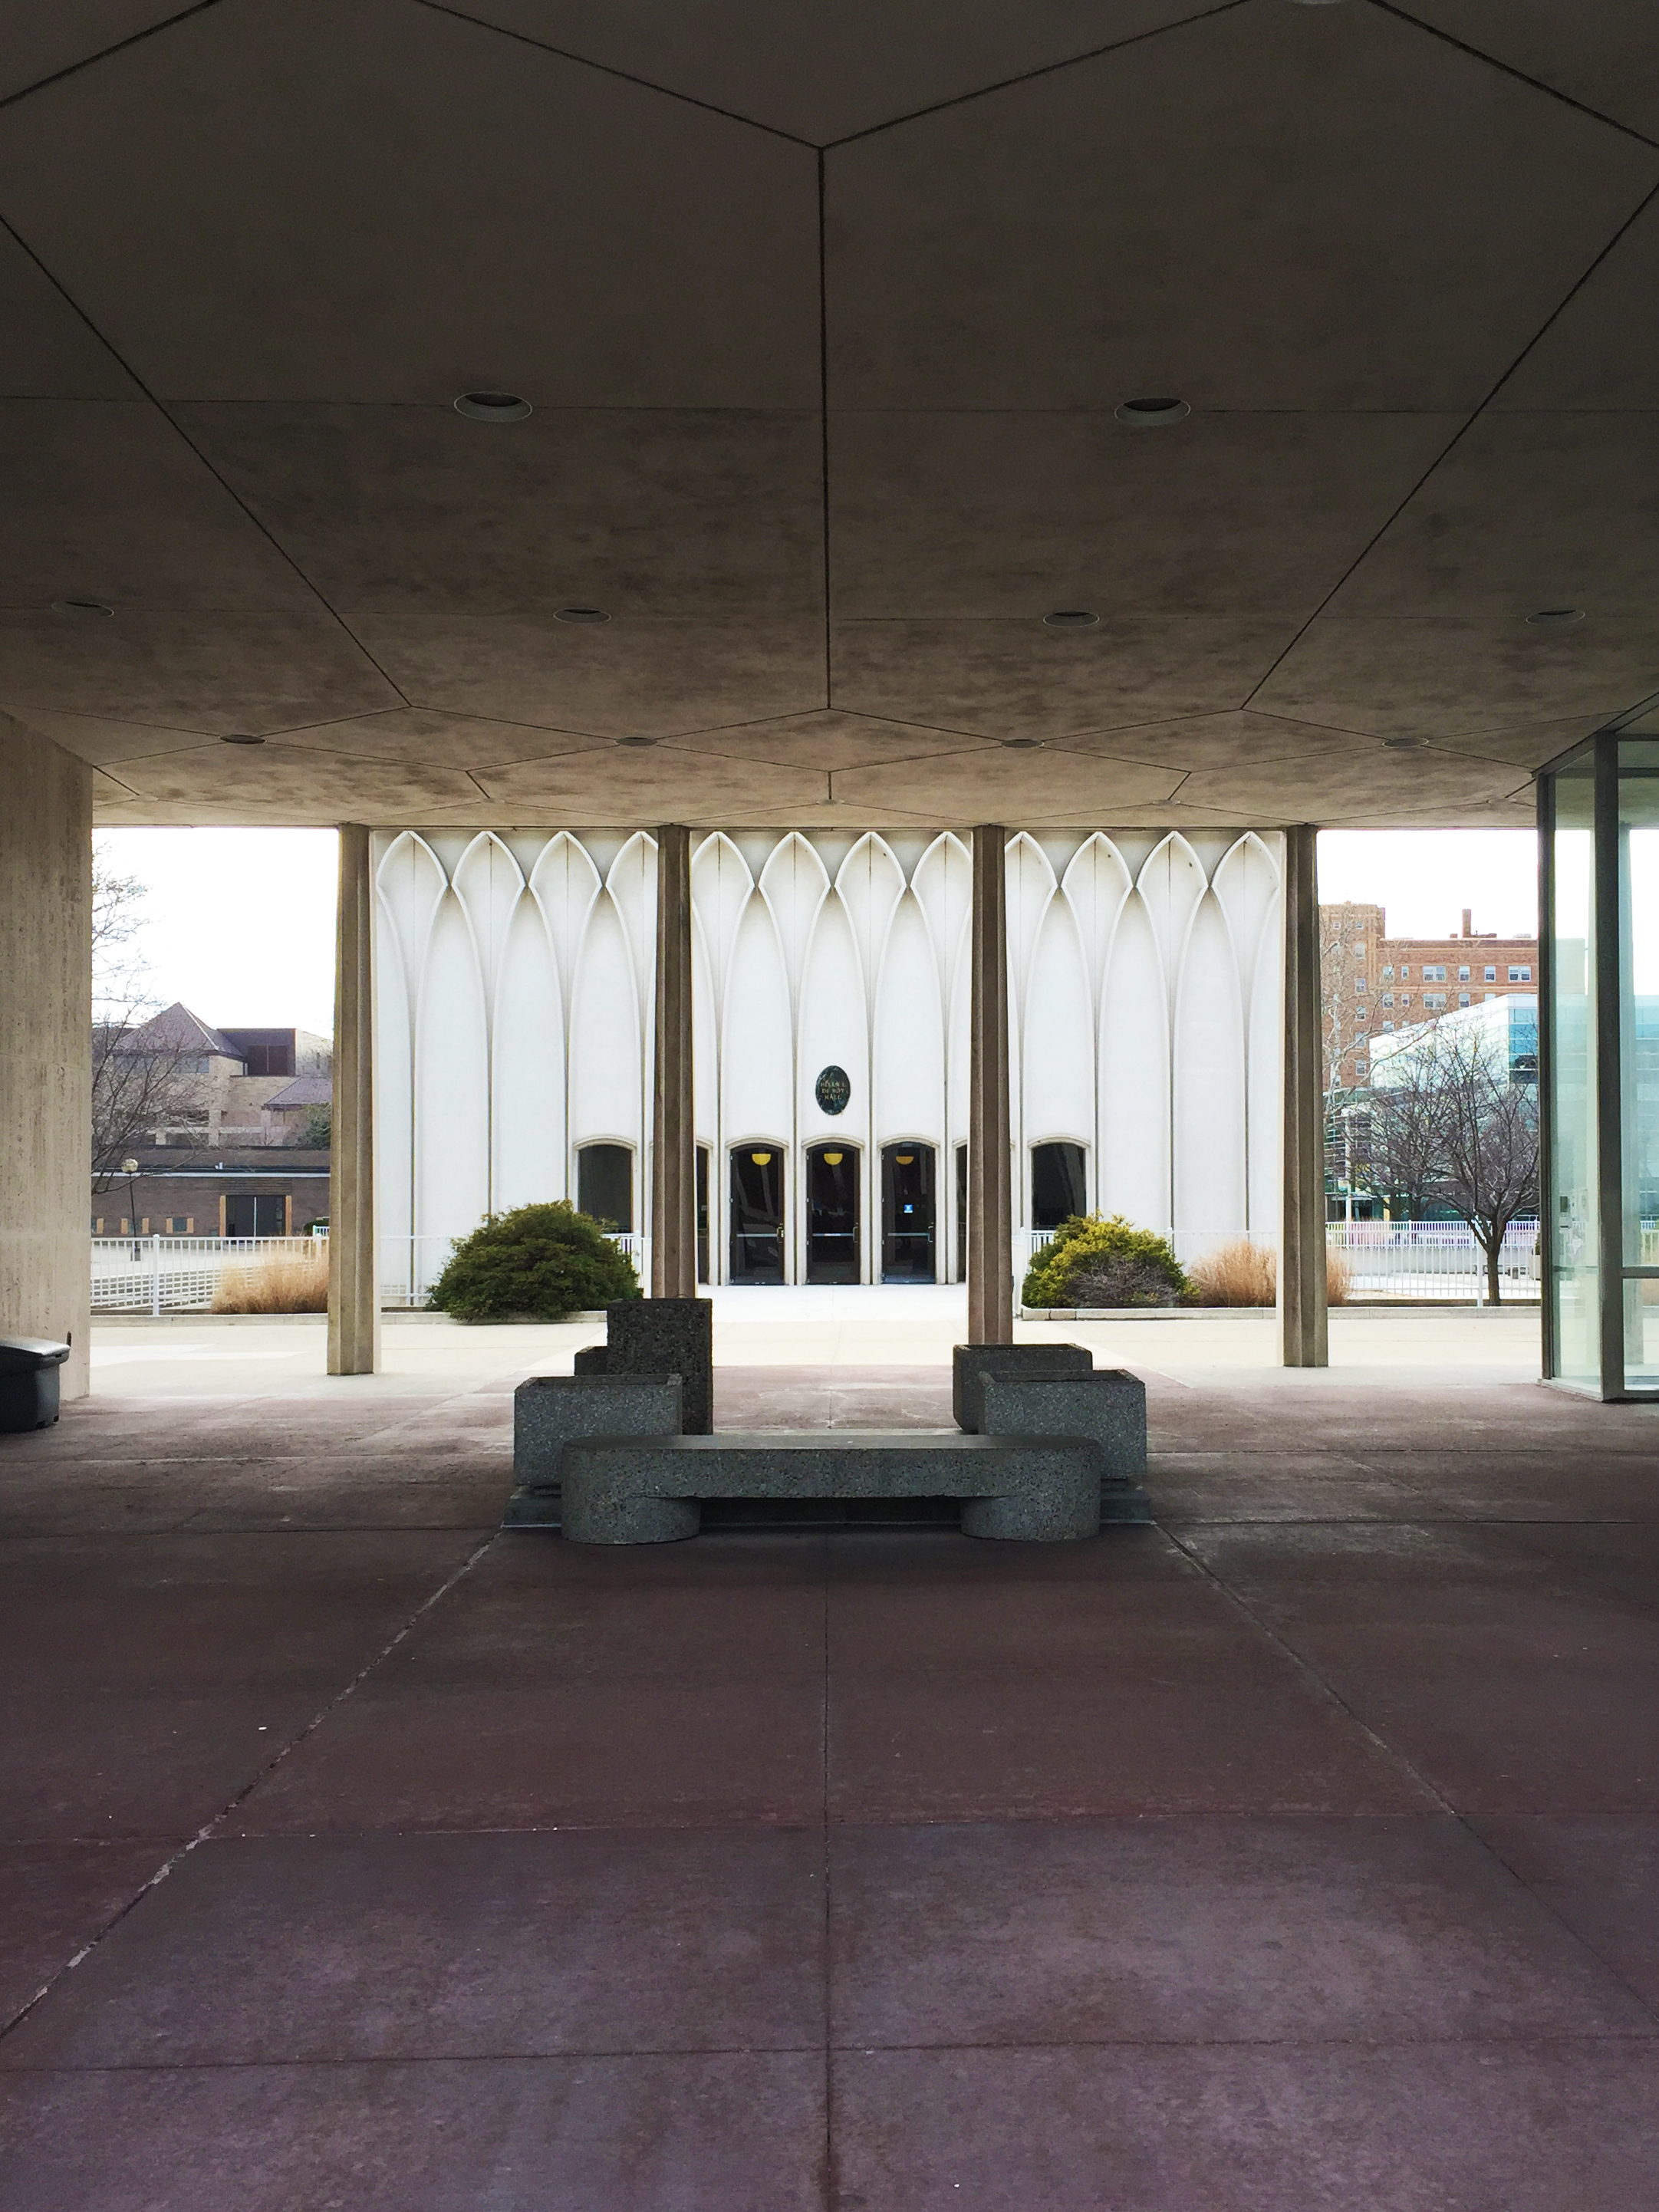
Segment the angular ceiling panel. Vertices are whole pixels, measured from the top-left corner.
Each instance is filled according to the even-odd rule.
[[[130,375],[34,260],[9,233],[0,229],[0,398],[19,397],[131,400],[140,395]]]
[[[788,406],[816,404],[818,383],[816,166],[812,154],[763,132],[405,0],[226,0],[32,96],[0,115],[0,209],[150,386],[168,399],[447,401],[466,388],[507,388],[543,404]]]
[[[1644,207],[1549,325],[1493,398],[1492,409],[1659,409],[1659,196]]]
[[[570,757],[561,760],[529,762],[477,774],[477,781],[489,798],[523,810],[526,806],[586,807],[590,820],[596,807],[619,806],[625,818],[670,819],[712,812],[726,821],[748,820],[744,808],[754,805],[813,809],[829,798],[828,775],[806,769],[788,769],[752,763],[696,757],[654,747],[639,750]]]
[[[572,0],[462,0],[459,11],[820,145],[1182,20],[1197,11],[1192,0],[955,0],[948,11],[920,0],[842,0],[825,8],[781,7],[770,0],[611,0],[601,9]]]
[[[0,610],[0,702],[13,702],[26,720],[33,706],[70,714],[222,733],[266,731],[401,704],[394,690],[320,606],[310,613],[120,613],[110,619],[67,617],[31,609]]]
[[[545,624],[574,604],[617,616],[756,620],[821,614],[823,598],[822,437],[816,414],[548,409],[514,424],[476,423],[446,408],[210,406],[181,410],[189,433],[278,541],[349,621],[369,608],[534,617]]]
[[[502,763],[593,750],[608,742],[588,733],[556,731],[502,721],[395,708],[380,713],[280,732],[283,746],[352,757],[387,763],[398,762],[467,770]]]
[[[981,752],[995,741],[962,733],[833,711],[817,713],[675,737],[673,750],[833,771],[946,755],[961,756]]]
[[[837,414],[830,422],[833,599],[839,619],[1041,617],[1050,610],[1081,609],[1111,617],[1153,611],[1305,617],[1313,611],[1454,436],[1462,417],[1430,415],[1317,416],[1297,413],[1196,415],[1156,433],[1127,428],[1110,413]]]
[[[609,736],[666,736],[753,718],[799,713],[823,705],[824,688],[822,621],[714,623],[616,619],[600,627],[571,627],[544,617],[433,616],[375,611],[359,620],[357,633],[413,706]]]
[[[1245,771],[1199,770],[1182,783],[1180,797],[1194,804],[1237,811],[1255,819],[1330,821],[1364,811],[1386,816],[1392,810],[1419,815],[1439,810],[1459,811],[1481,809],[1508,798],[1523,779],[1516,769],[1471,758],[1416,750],[1288,762]]]
[[[1280,0],[1248,3],[831,152],[827,167],[830,401],[841,408],[1109,408],[1136,396],[1179,395],[1197,407],[1456,409],[1476,406],[1656,180],[1659,155],[1410,24],[1369,6],[1293,7]]]
[[[0,401],[0,476],[7,488],[0,509],[0,605],[45,608],[56,599],[89,598],[113,605],[119,622],[134,613],[156,611],[286,610],[309,614],[317,607],[315,593],[170,423],[147,402]]]
[[[1053,749],[1091,753],[1177,768],[1184,771],[1252,772],[1261,766],[1338,754],[1355,763],[1376,762],[1377,742],[1350,732],[1252,712],[1220,714],[1052,739]]]
[[[999,749],[977,754],[968,762],[944,758],[845,771],[834,779],[838,799],[863,805],[872,820],[890,803],[923,809],[943,821],[958,823],[988,819],[1019,823],[1065,819],[1084,813],[1098,821],[1118,820],[1123,808],[1169,801],[1182,780],[1179,773],[1128,761],[1093,758],[1056,751],[1010,751]]]
[[[477,787],[461,773],[326,757],[270,744],[262,747],[230,749],[218,744],[121,763],[118,780],[140,797],[174,809],[200,810],[183,818],[325,823],[343,820],[404,821],[411,807],[464,801],[477,795]]]
[[[1420,20],[1650,137],[1659,138],[1659,17],[1650,0],[1411,0],[1411,12]]]
[[[848,711],[966,730],[993,738],[1044,738],[1237,708],[1296,634],[1285,622],[1171,616],[1110,621],[1085,630],[1051,630],[1040,621],[838,623],[834,637],[836,704]]]
[[[9,97],[62,71],[76,68],[123,40],[142,34],[186,12],[195,0],[52,0],[46,6],[38,0],[0,0],[0,99]]]
[[[1336,593],[1329,608],[1333,616],[1479,616],[1521,621],[1537,611],[1577,609],[1599,620],[1631,617],[1652,635],[1652,611],[1659,604],[1659,414],[1508,413],[1491,414],[1474,422]]]
[[[1404,735],[1431,741],[1586,714],[1605,719],[1659,688],[1659,629],[1650,623],[1604,623],[1591,619],[1564,629],[1535,629],[1516,619],[1432,618],[1352,619],[1327,616],[1314,623],[1256,694],[1252,704],[1267,712],[1382,736]]]

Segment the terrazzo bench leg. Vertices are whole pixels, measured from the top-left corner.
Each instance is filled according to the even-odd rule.
[[[698,1533],[704,1498],[797,1499],[946,1496],[961,1500],[963,1533],[978,1537],[1029,1541],[1074,1540],[1098,1530],[1103,1464],[1099,1444],[1091,1437],[1036,1435],[986,1437],[914,1431],[892,1432],[836,1431],[834,1440],[808,1432],[747,1432],[653,1438],[593,1436],[569,1439],[561,1453],[563,1533],[569,1540],[604,1545],[671,1541]]]

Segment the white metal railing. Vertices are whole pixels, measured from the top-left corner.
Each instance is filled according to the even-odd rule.
[[[149,1311],[204,1310],[212,1308],[226,1265],[243,1266],[259,1260],[299,1259],[315,1252],[325,1231],[300,1237],[239,1238],[147,1236],[92,1239],[92,1307],[98,1311]]]
[[[456,1240],[441,1235],[383,1236],[380,1240],[380,1304],[385,1310],[417,1310],[428,1307],[431,1286],[449,1259]],[[642,1283],[648,1279],[650,1240],[644,1236],[612,1232],[608,1238],[632,1261]]]
[[[1460,1221],[1360,1221],[1327,1224],[1327,1249],[1342,1254],[1350,1269],[1350,1294],[1362,1299],[1369,1297],[1486,1301],[1486,1263],[1470,1228]],[[1499,1268],[1504,1297],[1522,1301],[1540,1296],[1537,1220],[1523,1219],[1511,1224],[1500,1249]],[[1171,1240],[1182,1265],[1188,1266],[1219,1245],[1242,1240],[1242,1236],[1177,1231]],[[1015,1280],[1021,1281],[1030,1261],[1053,1241],[1050,1231],[1018,1230],[1014,1235]],[[1276,1237],[1252,1232],[1249,1241],[1273,1249]]]
[[[1342,1254],[1349,1267],[1352,1295],[1486,1301],[1487,1291],[1486,1261],[1469,1226],[1459,1221],[1359,1221],[1327,1224],[1328,1249]],[[1539,1223],[1534,1218],[1511,1223],[1498,1252],[1502,1297],[1519,1301],[1540,1297]]]

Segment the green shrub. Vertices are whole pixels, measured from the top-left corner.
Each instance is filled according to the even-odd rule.
[[[1168,1241],[1152,1231],[1137,1229],[1122,1217],[1071,1217],[1058,1227],[1049,1245],[1033,1258],[1022,1289],[1021,1302],[1027,1308],[1120,1307],[1192,1303],[1194,1294]]]
[[[486,1219],[470,1237],[455,1240],[451,1257],[430,1289],[430,1304],[464,1321],[553,1320],[642,1295],[632,1261],[602,1233],[597,1223],[567,1201],[527,1205]]]

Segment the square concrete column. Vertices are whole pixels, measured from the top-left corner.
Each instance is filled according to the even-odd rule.
[[[696,1151],[693,1085],[692,933],[690,830],[670,824],[657,831],[658,873],[650,1274],[650,1296],[660,1298],[694,1298],[696,1294]]]
[[[1277,1297],[1282,1364],[1290,1367],[1323,1367],[1328,1364],[1325,1220],[1325,1130],[1315,827],[1300,824],[1285,830],[1284,915],[1284,1035],[1281,1212]]]
[[[88,1389],[92,1093],[91,1056],[91,769],[86,763],[8,716],[0,714],[0,1334],[70,1343],[71,1356],[59,1374],[62,1397],[82,1397]]]
[[[374,1024],[371,957],[373,898],[369,830],[362,824],[340,825],[331,1150],[331,1249],[327,1371],[332,1375],[368,1374],[380,1367],[380,1322],[374,1178],[373,1049]]]
[[[1005,830],[1000,825],[981,825],[972,830],[972,901],[969,948],[971,1000],[967,1216],[968,1335],[971,1344],[1005,1344],[1012,1342],[1012,1209],[1009,1087],[1009,1028]]]

